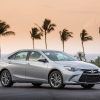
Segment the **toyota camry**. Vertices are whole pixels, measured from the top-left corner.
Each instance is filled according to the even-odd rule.
[[[84,88],[92,88],[95,84],[99,84],[100,82],[100,69],[95,65],[81,61],[76,60],[75,58],[68,54],[64,52],[52,50],[35,50],[31,49],[33,50],[20,50],[13,53],[8,56],[3,60],[0,63],[0,77],[1,85],[5,87],[9,87],[13,85],[13,84],[17,82],[24,83],[32,83],[32,85],[37,86],[39,86],[43,84],[43,83],[50,84],[51,87],[54,88],[61,88],[68,84],[69,85],[80,85]]]

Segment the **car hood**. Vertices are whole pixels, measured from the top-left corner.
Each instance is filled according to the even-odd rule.
[[[97,66],[90,63],[88,63],[81,61],[55,61],[56,64],[60,64],[60,65],[68,67],[67,66],[69,67],[73,67],[81,69],[99,69]]]

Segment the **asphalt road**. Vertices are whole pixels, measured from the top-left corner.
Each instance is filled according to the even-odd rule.
[[[0,100],[100,100],[100,85],[97,85],[92,89],[87,90],[82,88],[79,86],[73,86],[68,85],[63,89],[53,89],[49,87],[51,86],[47,85],[42,85],[42,86],[37,88],[33,86],[30,84],[22,84],[24,83],[18,84],[19,83],[15,84],[14,85],[14,86],[10,88],[3,88],[0,84]]]

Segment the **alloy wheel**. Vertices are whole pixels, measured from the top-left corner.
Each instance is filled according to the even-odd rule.
[[[50,74],[49,78],[49,82],[51,86],[51,87],[56,88],[61,88],[63,85],[63,79],[61,73],[58,71],[54,71]]]
[[[7,87],[11,87],[9,86],[13,85],[10,73],[8,70],[4,70],[1,74],[1,77],[0,78],[2,86]]]

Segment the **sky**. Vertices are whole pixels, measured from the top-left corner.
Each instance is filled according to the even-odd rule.
[[[98,27],[100,26],[100,0],[0,0],[0,20],[6,21],[10,26],[10,30],[14,31],[16,35],[15,36],[11,36],[5,37],[0,38],[1,40],[2,53],[5,54],[7,54],[20,49],[32,49],[32,40],[30,36],[30,31],[33,26],[34,28],[34,24],[36,23],[41,26],[45,18],[51,19],[51,21],[57,25],[54,31],[47,35],[48,49],[61,50],[62,50],[62,43],[60,39],[59,32],[60,31],[65,28],[74,33],[72,38],[65,42],[65,52],[72,54],[76,54],[77,52],[82,51],[81,41],[80,38],[80,34],[82,30],[82,29],[86,29],[88,34],[92,36],[93,36],[93,41],[89,41],[85,43],[84,44],[86,53],[89,54],[96,54],[100,53],[100,36]],[[45,49],[44,38],[43,36],[41,40],[35,40],[35,48],[38,49]]]

